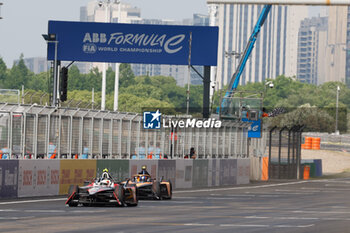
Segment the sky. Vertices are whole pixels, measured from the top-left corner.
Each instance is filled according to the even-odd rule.
[[[4,19],[0,19],[0,56],[5,62],[8,68],[11,68],[14,60],[19,58],[22,52],[25,58],[34,57],[46,57],[46,43],[41,35],[47,33],[47,28],[48,20],[56,20],[79,21],[80,7],[85,5],[92,0],[0,0],[4,4],[1,8],[1,16]],[[192,18],[194,13],[208,14],[206,0],[120,0],[140,8],[142,18],[163,19],[168,19],[181,20],[187,18]]]
[[[46,43],[41,35],[47,33],[48,20],[56,20],[79,21],[80,11],[80,7],[85,5],[92,0],[0,0],[3,4],[1,11],[0,28],[0,56],[5,62],[8,68],[11,68],[14,60],[19,58],[22,52],[25,58],[34,57],[46,57]],[[144,18],[181,20],[185,18],[192,18],[193,13],[198,13],[207,14],[206,0],[123,0],[121,2],[130,3],[134,6],[141,8],[141,17]]]

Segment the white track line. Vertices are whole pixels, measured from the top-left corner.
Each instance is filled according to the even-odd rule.
[[[350,214],[350,212],[348,211],[309,211],[297,210],[295,211],[291,211],[294,213],[308,213],[323,214]]]
[[[246,224],[221,224],[218,226],[225,227],[270,227],[270,225],[262,225]]]
[[[0,202],[0,205],[12,204],[16,204],[31,203],[43,202],[58,201],[63,201],[68,199],[66,198],[56,198],[54,199],[46,199],[34,200],[18,201],[2,202]]]
[[[36,216],[27,216],[25,217],[0,217],[0,220],[20,220],[31,219],[35,217]]]
[[[289,185],[305,183],[310,182],[308,181],[299,181],[295,182],[292,182],[276,184],[263,185],[255,186],[234,187],[230,188],[223,188],[205,189],[189,190],[177,191],[172,192],[174,193],[187,193],[200,192],[204,192],[223,191],[233,190],[252,189],[256,189],[270,187],[282,186]]]
[[[314,226],[314,224],[304,225],[263,225],[245,224],[221,224],[218,226],[225,227],[243,227],[264,228],[270,227],[279,228],[305,228]]]
[[[214,226],[214,224],[207,224],[193,223],[188,223],[186,224],[182,224],[185,226]]]

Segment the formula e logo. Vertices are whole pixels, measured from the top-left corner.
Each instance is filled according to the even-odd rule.
[[[144,128],[145,129],[160,129],[161,127],[161,114],[158,109],[156,112],[144,112],[143,116]]]
[[[96,53],[97,49],[96,45],[92,43],[86,43],[84,44],[83,45],[83,52],[85,53],[92,54]]]
[[[256,125],[252,127],[252,131],[258,131],[259,129],[259,125]]]

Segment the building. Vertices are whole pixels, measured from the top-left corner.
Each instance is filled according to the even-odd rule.
[[[151,76],[169,76],[174,77],[176,81],[178,86],[183,86],[187,85],[188,81],[188,66],[178,65],[171,65],[149,64],[131,64],[131,68],[136,76],[148,75]],[[194,14],[192,19],[186,19],[181,22],[172,20],[150,19],[144,19],[133,23],[147,24],[170,25],[187,25],[204,26],[208,26],[209,22],[209,15]],[[202,81],[201,77],[194,71],[191,69],[190,73],[191,77],[191,84],[196,85],[201,85]],[[195,68],[199,73],[203,74],[203,67],[195,66]]]
[[[112,22],[116,23],[120,22],[125,23],[133,23],[141,21],[141,11],[139,8],[133,7],[129,4],[121,2],[118,4],[111,3],[108,7],[104,4],[101,4],[97,1],[90,1],[87,5],[80,8],[80,21],[87,22]],[[87,63],[79,64],[79,68],[81,73],[88,73],[93,67],[97,67],[101,71],[103,68],[103,63],[93,62],[95,63]],[[115,69],[115,66],[111,64],[108,65]]]
[[[28,69],[36,74],[40,74],[39,73],[48,71],[50,67],[50,65],[46,58],[44,57],[34,57],[30,58],[23,58],[24,63]],[[20,63],[19,62],[19,60],[18,59],[13,62],[16,64]]]
[[[170,76],[175,78],[177,82],[177,85],[182,86],[184,86],[186,82],[187,84],[187,79],[188,75],[185,69],[187,70],[187,66],[173,65],[150,64],[132,63],[131,67],[136,77],[137,76]],[[176,21],[172,20],[150,19],[141,19],[141,20],[133,22],[132,23],[146,24],[169,25],[178,25],[183,23]]]
[[[347,44],[349,41],[348,20],[349,15],[347,6],[330,6],[328,16],[328,34],[325,58],[325,82],[333,81],[337,81],[345,83],[349,76],[345,76],[348,69],[347,64],[350,64],[349,57],[347,49]]]
[[[297,70],[297,44],[299,24],[308,14],[308,8],[304,6],[272,6],[271,12],[262,28],[258,37],[254,48],[241,77],[240,84],[243,85],[249,82],[261,82],[268,78],[274,78],[280,75],[296,76]],[[217,89],[228,83],[234,73],[239,62],[240,56],[244,50],[258,18],[263,7],[262,5],[221,4],[217,7],[216,22],[219,28],[218,62],[216,76]]]
[[[327,45],[327,41],[328,17],[314,17],[310,19],[308,18],[303,20],[301,23],[298,35],[298,47],[297,70],[297,77],[301,82],[313,84],[320,84],[324,82],[325,78],[324,67],[325,67],[324,60],[325,53]]]
[[[350,6],[348,7],[347,18],[347,30],[346,49],[346,80],[345,80],[348,87],[350,87]]]
[[[209,17],[206,15],[194,14],[193,19],[185,19],[182,21],[155,19],[141,19],[141,11],[139,8],[133,7],[129,4],[124,3],[116,4],[111,4],[109,10],[106,15],[106,9],[104,5],[100,5],[97,1],[88,2],[88,5],[80,8],[80,20],[86,22],[116,22],[138,24],[176,25],[184,25],[209,26]],[[176,78],[177,85],[182,86],[186,85],[188,81],[188,66],[152,64],[137,64],[135,63],[130,65],[136,77],[145,75],[152,76],[170,76]],[[88,71],[93,67],[98,67],[99,70],[102,70],[102,63],[86,63],[84,68],[84,64],[80,64],[79,68],[82,73]],[[202,84],[202,79],[193,71],[191,71],[191,84]],[[203,73],[203,67],[194,67],[201,73]],[[115,69],[115,65],[109,64],[114,69]]]

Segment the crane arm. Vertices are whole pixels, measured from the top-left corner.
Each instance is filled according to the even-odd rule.
[[[254,47],[256,40],[261,28],[269,14],[271,7],[271,5],[265,5],[263,8],[261,13],[250,37],[247,45],[241,59],[236,71],[230,81],[225,97],[227,97],[231,96],[236,89],[239,83],[240,79],[245,67],[247,61]]]

